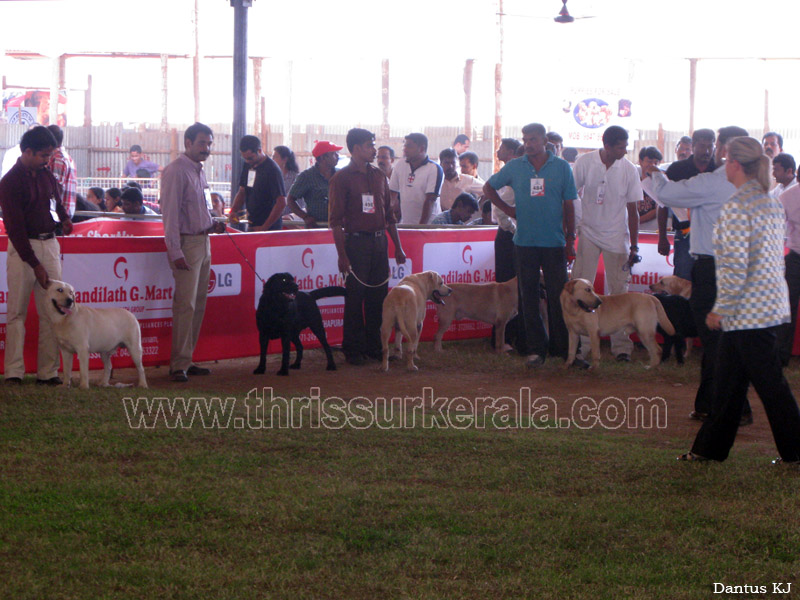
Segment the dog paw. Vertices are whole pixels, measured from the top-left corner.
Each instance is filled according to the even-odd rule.
[[[253,370],[253,374],[264,374],[265,372],[265,367],[262,367],[260,366]]]
[[[289,372],[288,369],[280,369],[276,374],[280,376],[288,376]]]
[[[300,363],[294,363],[288,368],[293,369],[300,369],[301,367]]]
[[[113,385],[113,387],[120,388],[134,387],[132,383],[124,383],[118,382]]]

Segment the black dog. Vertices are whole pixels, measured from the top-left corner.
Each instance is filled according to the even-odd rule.
[[[264,285],[263,290],[256,313],[256,321],[259,333],[260,351],[260,361],[253,374],[264,374],[266,365],[266,356],[269,340],[280,338],[282,345],[282,363],[277,375],[288,375],[288,368],[299,369],[301,365],[303,349],[299,333],[309,327],[321,343],[327,356],[327,370],[337,370],[327,339],[320,311],[316,303],[316,299],[346,295],[344,287],[332,286],[321,288],[307,293],[299,291],[294,277],[288,273],[278,273],[271,276]],[[294,344],[296,351],[296,361],[289,367],[290,349],[290,341]]]
[[[659,326],[656,331],[661,334],[664,340],[662,348],[662,363],[669,359],[673,345],[675,348],[675,353],[678,364],[684,364],[684,356],[686,349],[686,338],[698,337],[696,326],[688,299],[681,296],[658,293],[654,295],[661,303],[676,332],[674,336],[667,335]]]

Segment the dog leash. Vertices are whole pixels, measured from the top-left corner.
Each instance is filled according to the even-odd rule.
[[[226,227],[225,233],[231,242],[240,254],[246,263],[251,269],[259,280],[264,284],[266,283],[264,279],[260,276],[247,257],[242,251],[238,245],[234,240],[233,237],[230,233]]]
[[[265,281],[258,273],[247,257],[236,243],[230,232],[226,229],[225,233],[244,260],[259,280],[264,284]],[[351,267],[344,275],[345,284],[347,279],[351,275],[363,286],[370,288],[379,288],[388,283],[391,279],[391,274],[387,277],[385,281],[376,285],[368,284],[362,281],[356,274]]]
[[[351,275],[355,278],[357,282],[366,287],[371,288],[378,288],[383,286],[387,284],[391,279],[391,273],[384,282],[376,285],[368,284],[362,281],[356,274],[353,270],[351,265],[348,272],[344,274],[345,285],[348,277]]]

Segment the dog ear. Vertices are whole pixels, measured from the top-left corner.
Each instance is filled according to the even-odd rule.
[[[565,283],[564,287],[563,289],[570,295],[574,293],[574,289],[577,282],[577,280],[576,279],[572,279]]]

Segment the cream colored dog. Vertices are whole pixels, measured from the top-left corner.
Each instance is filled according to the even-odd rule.
[[[656,283],[649,286],[652,291],[656,293],[662,292],[669,294],[682,296],[688,300],[691,296],[692,289],[692,285],[691,281],[675,276],[666,276],[659,279]]]
[[[104,371],[101,385],[108,386],[111,373],[111,355],[118,347],[123,346],[127,348],[138,371],[138,386],[146,388],[147,384],[142,362],[141,332],[137,319],[127,310],[120,308],[97,309],[75,303],[74,287],[61,281],[51,280],[47,290],[47,301],[50,319],[61,351],[64,373],[64,385],[70,387],[74,353],[78,355],[80,367],[80,389],[89,389],[89,353],[99,353],[103,361]]]
[[[402,335],[405,342],[405,350],[407,358],[407,369],[417,370],[414,361],[426,312],[426,302],[428,298],[438,304],[443,304],[442,298],[450,295],[453,291],[444,284],[441,276],[432,270],[420,273],[408,275],[401,280],[398,285],[390,290],[383,303],[381,335],[383,354],[382,370],[388,371],[389,349],[389,339],[394,328],[397,336]]]
[[[560,297],[564,320],[569,333],[569,347],[566,368],[574,362],[580,334],[590,336],[592,363],[595,368],[599,367],[600,359],[600,336],[607,336],[622,330],[628,333],[636,332],[649,353],[651,367],[657,366],[660,361],[659,347],[655,340],[656,326],[660,325],[668,334],[674,335],[675,331],[660,302],[654,297],[646,294],[633,292],[614,295],[599,296],[594,292],[592,284],[584,279],[573,279],[566,283]]]
[[[495,327],[495,352],[502,354],[505,343],[505,329],[507,324],[518,312],[518,290],[516,277],[504,283],[468,284],[451,284],[452,293],[444,304],[436,304],[439,327],[434,340],[435,351],[442,351],[442,337],[454,319],[472,319],[490,324]]]

